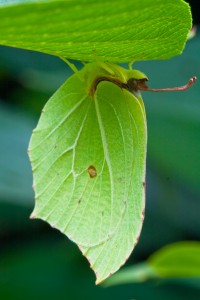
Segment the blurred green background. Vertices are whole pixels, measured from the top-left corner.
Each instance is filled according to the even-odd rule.
[[[59,232],[42,221],[28,219],[34,204],[31,169],[27,154],[28,143],[33,129],[37,123],[42,107],[52,94],[73,72],[58,58],[38,53],[11,48],[1,47],[0,52],[0,299],[89,299],[113,299],[117,300],[126,299],[149,300],[200,299],[200,282],[193,280],[156,280],[145,283],[124,285],[118,287],[102,288],[94,284],[95,278],[86,260],[75,245]],[[142,92],[146,108],[148,127],[147,186],[146,215],[140,241],[126,265],[131,265],[144,260],[151,254],[165,245],[177,241],[200,240],[200,85],[198,81],[195,86],[184,92],[156,93]],[[148,75],[150,87],[169,87],[185,84],[189,78],[195,75],[200,78],[200,31],[196,37],[188,42],[183,54],[168,61],[137,62],[134,66]]]

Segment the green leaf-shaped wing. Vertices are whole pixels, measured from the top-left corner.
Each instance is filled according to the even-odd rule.
[[[40,218],[46,221],[65,234],[77,244],[90,263],[97,276],[97,282],[101,281],[117,270],[123,264],[130,254],[139,237],[142,225],[144,206],[144,192],[146,145],[146,122],[144,108],[141,98],[134,95],[125,89],[109,81],[101,81],[92,90],[92,74],[98,74],[111,72],[114,77],[117,70],[110,64],[107,70],[102,71],[98,64],[94,63],[85,66],[79,73],[75,74],[65,82],[61,88],[56,92],[45,106],[39,122],[32,136],[29,149],[33,172],[36,201],[33,217]]]

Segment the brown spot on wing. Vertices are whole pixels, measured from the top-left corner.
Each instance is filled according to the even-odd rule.
[[[97,176],[97,172],[96,168],[92,165],[90,165],[87,170],[90,177],[91,178],[93,178]]]

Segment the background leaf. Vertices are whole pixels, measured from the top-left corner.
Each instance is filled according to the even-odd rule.
[[[20,3],[8,6],[1,4],[0,9],[1,30],[0,31],[0,44],[15,47],[32,50],[83,61],[93,61],[98,59],[115,62],[130,62],[134,60],[163,59],[169,58],[182,52],[187,36],[188,32],[191,27],[191,16],[189,7],[183,0],[167,0],[163,2],[162,0],[131,0],[123,1],[119,0],[115,1],[110,0],[103,3],[99,0],[82,0],[78,2],[74,1],[40,1],[33,3]]]
[[[159,277],[164,278],[169,277],[173,278],[178,277],[200,277],[200,242],[179,242],[165,247],[161,249],[151,256],[147,261],[149,265],[155,269]]]
[[[124,284],[130,283],[141,282],[152,279],[165,278],[189,278],[187,277],[198,278],[198,285],[196,281],[196,286],[200,289],[200,242],[180,242],[178,243],[170,244],[163,248],[158,251],[149,257],[146,262],[135,265],[131,267],[123,269],[114,275],[110,278],[106,280],[105,284],[106,286]],[[192,284],[192,279],[189,283]]]

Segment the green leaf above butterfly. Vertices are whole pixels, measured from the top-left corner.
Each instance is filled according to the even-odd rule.
[[[91,62],[96,60],[107,61],[118,63],[143,60],[162,59],[167,59],[181,53],[184,47],[187,37],[188,32],[192,26],[191,13],[188,4],[181,0],[128,0],[124,1],[118,0],[82,0],[76,1],[72,0],[62,1],[54,0],[48,1],[40,0],[36,1],[28,0],[6,1],[0,1],[0,18],[1,22],[0,37],[0,44],[3,45],[38,51],[49,54],[76,60]]]
[[[37,127],[33,132],[29,148],[30,157],[33,171],[36,202],[32,217],[45,220],[53,227],[57,228],[75,242],[89,261],[92,268],[96,274],[97,284],[119,269],[126,261],[138,240],[141,230],[144,216],[145,194],[145,169],[147,134],[144,106],[140,94],[133,87],[129,88],[126,84],[134,78],[141,80],[146,80],[145,75],[138,71],[127,70],[110,63],[92,63],[86,65],[81,71],[71,76],[51,98],[45,106]]]

